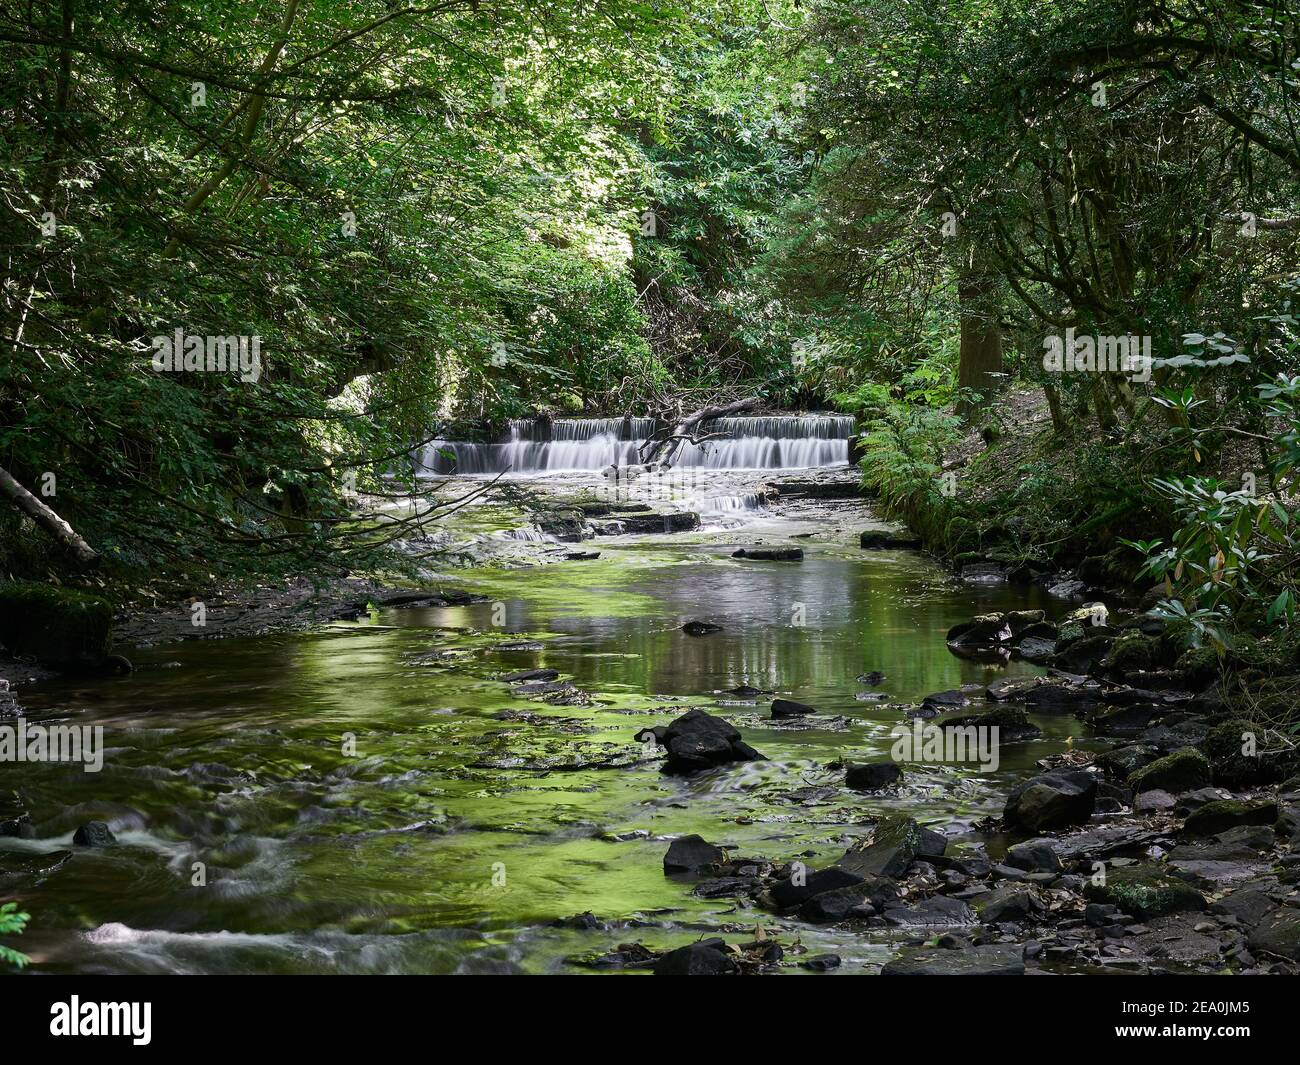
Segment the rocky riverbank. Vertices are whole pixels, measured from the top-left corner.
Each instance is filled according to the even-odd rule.
[[[999,651],[1051,665],[1046,676],[995,682],[983,690],[936,693],[907,712],[944,732],[997,727],[997,743],[1019,743],[1038,734],[1030,715],[1069,715],[1106,744],[1090,753],[1070,749],[1039,761],[1040,772],[1010,788],[1001,817],[988,818],[958,841],[903,814],[882,817],[837,860],[813,869],[797,855],[737,855],[694,835],[673,840],[664,856],[664,874],[689,880],[695,896],[731,899],[755,930],[740,938],[711,937],[673,950],[658,951],[635,944],[570,959],[599,968],[648,968],[659,974],[713,974],[776,971],[793,964],[818,972],[839,967],[837,955],[808,956],[799,943],[800,924],[832,925],[897,942],[902,951],[881,969],[882,975],[1023,974],[1030,971],[1079,972],[1296,974],[1300,966],[1300,758],[1288,737],[1257,719],[1260,702],[1295,681],[1219,664],[1209,652],[1182,652],[1157,621],[1143,615],[1115,616],[1094,603],[1053,623],[1039,611],[979,616],[948,633],[954,652]],[[760,757],[731,726],[698,710],[635,737],[664,745],[665,772],[690,773],[730,759]],[[906,764],[844,765],[844,788],[885,793],[906,777]],[[772,716],[788,717],[789,701],[776,699]]]

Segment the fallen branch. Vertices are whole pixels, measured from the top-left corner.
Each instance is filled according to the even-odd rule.
[[[683,440],[697,441],[693,430],[702,422],[756,408],[761,402],[760,397],[749,397],[732,403],[710,405],[702,408],[680,420],[668,435],[655,441],[648,454],[642,457],[643,463],[648,466],[658,462],[661,470],[671,467]],[[720,434],[709,434],[709,438]]]
[[[65,520],[26,489],[4,469],[0,467],[0,490],[23,512],[73,554],[81,564],[88,567],[94,565],[99,560],[99,554],[86,543]]]

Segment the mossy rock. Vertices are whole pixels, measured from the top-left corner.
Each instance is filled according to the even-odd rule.
[[[1139,920],[1148,920],[1174,913],[1204,910],[1206,906],[1206,899],[1191,885],[1156,867],[1147,864],[1107,870],[1104,884],[1088,883],[1085,887],[1085,895],[1095,901],[1116,906],[1125,913]]]
[[[1133,774],[1157,759],[1158,751],[1154,746],[1136,743],[1101,752],[1094,758],[1093,765],[1102,769],[1108,778],[1120,781],[1127,781]]]
[[[1150,670],[1158,664],[1159,654],[1159,640],[1139,632],[1127,631],[1115,640],[1104,662],[1106,667],[1120,674]]]
[[[1184,747],[1131,773],[1129,781],[1136,793],[1152,790],[1162,790],[1174,794],[1210,785],[1212,777],[1211,763],[1203,753],[1192,747]]]
[[[1182,673],[1193,690],[1200,690],[1212,682],[1220,674],[1221,664],[1217,652],[1211,647],[1190,648],[1182,653],[1175,663],[1175,669]]]
[[[1231,799],[1211,801],[1198,808],[1188,815],[1182,829],[1182,835],[1198,837],[1208,836],[1244,825],[1273,825],[1278,819],[1278,804],[1272,800],[1248,801]]]
[[[1247,719],[1238,717],[1221,722],[1210,730],[1200,745],[1211,764],[1214,783],[1224,787],[1241,788],[1273,782],[1281,778],[1287,770],[1283,757],[1277,752],[1246,754],[1242,749],[1248,746],[1248,738],[1253,736],[1257,745],[1262,743],[1262,729]]]
[[[16,582],[0,585],[0,641],[14,656],[31,656],[41,663],[58,668],[99,665],[108,657],[114,608],[107,600],[91,594],[34,582]]]

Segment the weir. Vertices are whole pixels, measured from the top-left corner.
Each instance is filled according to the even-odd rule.
[[[625,417],[590,419],[512,419],[500,439],[490,442],[436,440],[423,447],[416,457],[418,473],[424,476],[513,474],[527,476],[555,473],[594,472],[639,465],[643,447],[656,431],[666,431],[668,426],[654,419]],[[847,465],[854,418],[836,414],[803,414],[719,418],[701,425],[698,435],[727,434],[698,444],[684,443],[673,462],[676,467],[721,470],[764,470],[820,468]]]

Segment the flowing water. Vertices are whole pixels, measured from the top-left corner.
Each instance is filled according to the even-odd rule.
[[[34,839],[0,838],[9,859],[71,848],[72,859],[16,896],[34,916],[21,944],[42,972],[579,972],[564,957],[639,939],[654,947],[681,945],[708,929],[751,929],[759,921],[811,947],[838,951],[848,974],[888,959],[891,940],[816,928],[691,895],[691,884],[663,875],[664,837],[694,832],[748,854],[822,864],[885,811],[904,811],[961,838],[973,820],[999,810],[1008,787],[1071,733],[1070,719],[1041,718],[1042,741],[1005,747],[996,773],[969,764],[912,765],[898,795],[879,798],[847,791],[828,761],[886,759],[905,707],[929,693],[1033,670],[1024,664],[982,664],[953,657],[943,644],[946,628],[984,610],[1039,606],[1028,589],[961,585],[918,553],[861,551],[855,544],[865,511],[774,517],[739,532],[601,540],[599,559],[516,570],[482,568],[456,574],[454,582],[488,601],[458,608],[384,610],[311,632],[174,644],[133,651],[136,673],[113,680],[47,682],[23,692],[30,719],[104,726],[108,751],[99,774],[63,763],[0,767],[0,788],[18,788],[35,820]],[[688,778],[666,777],[632,737],[642,726],[669,721],[693,705],[730,718],[767,759]],[[550,666],[590,697],[589,705],[549,705],[513,694],[502,673]],[[721,694],[741,683],[784,693],[823,712],[801,728],[772,722],[766,702]],[[802,563],[753,563],[729,557],[743,536],[804,547]],[[108,820],[119,843],[99,850],[72,846],[76,826],[92,819]],[[602,932],[552,924],[585,911],[636,925]],[[692,617],[713,619],[724,631],[695,639],[679,628]],[[854,679],[875,669],[886,675],[874,688]]]

